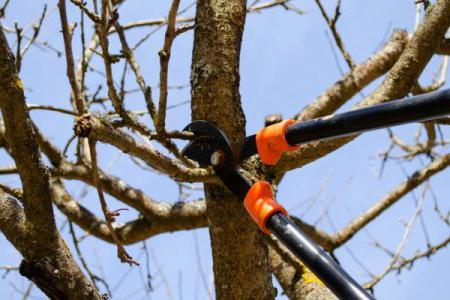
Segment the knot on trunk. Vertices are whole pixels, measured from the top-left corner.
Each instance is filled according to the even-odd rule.
[[[87,113],[80,116],[76,117],[76,122],[73,129],[74,129],[75,135],[79,137],[88,137],[92,128],[91,117],[92,116],[88,113]]]

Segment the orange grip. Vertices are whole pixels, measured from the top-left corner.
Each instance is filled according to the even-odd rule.
[[[256,136],[256,143],[258,152],[262,162],[268,165],[275,165],[280,158],[283,152],[296,150],[300,148],[300,146],[293,146],[288,143],[285,136],[285,133],[288,126],[296,122],[293,120],[289,119],[283,121],[279,123],[274,124],[264,128],[259,131]]]
[[[280,212],[287,216],[287,210],[281,205],[276,202],[273,198],[273,192],[271,186],[268,182],[264,181],[258,181],[251,187],[244,200],[244,205],[246,209],[252,218],[257,224],[260,229],[266,234],[270,234],[270,232],[266,226],[266,223],[270,216],[277,212]]]

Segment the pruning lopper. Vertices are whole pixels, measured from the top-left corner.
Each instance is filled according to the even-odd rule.
[[[239,173],[238,166],[241,161],[257,153],[264,164],[275,165],[281,157],[282,153],[299,149],[300,145],[309,142],[347,136],[366,131],[398,125],[411,122],[421,122],[444,117],[450,114],[450,89],[441,91],[407,98],[344,113],[297,123],[293,120],[286,120],[261,129],[257,134],[248,137],[240,150],[239,155],[234,155],[229,141],[224,133],[212,123],[202,120],[192,122],[183,130],[193,132],[195,137],[183,150],[183,154],[189,158],[198,162],[201,167],[212,166],[218,176],[229,190],[244,203],[246,209],[261,231],[267,234],[272,234],[296,256],[340,299],[357,300],[375,299],[353,279],[322,249],[316,244],[298,227],[288,218],[286,209],[275,201],[270,183],[262,180],[252,184]]]

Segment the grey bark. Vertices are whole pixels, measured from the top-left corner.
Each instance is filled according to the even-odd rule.
[[[234,0],[201,0],[197,2],[196,22],[191,76],[192,96],[192,118],[207,120],[216,124],[225,132],[234,146],[238,146],[243,140],[245,136],[245,117],[242,110],[239,89],[239,61],[241,42],[245,19],[246,9],[246,1]],[[208,221],[212,245],[215,288],[217,299],[274,299],[274,291],[271,281],[271,273],[269,267],[267,247],[263,237],[246,213],[243,204],[222,186],[206,184],[205,189]]]
[[[8,149],[16,164],[23,187],[23,209],[13,204],[3,196],[0,201],[0,230],[24,257],[20,269],[20,273],[32,281],[51,299],[102,299],[101,295],[85,277],[74,260],[66,244],[60,236],[55,223],[49,187],[49,175],[40,158],[40,154],[26,106],[24,92],[15,65],[15,60],[2,30],[0,30],[0,107],[4,121],[6,141],[8,145]],[[11,222],[16,223],[17,226],[11,226]]]

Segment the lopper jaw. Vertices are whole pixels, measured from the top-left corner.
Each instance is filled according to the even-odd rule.
[[[242,200],[245,207],[249,214],[263,232],[272,233],[295,255],[324,282],[340,299],[363,300],[374,300],[369,294],[343,270],[319,247],[287,217],[287,211],[274,200],[272,189],[270,183],[263,181],[256,182],[253,186],[244,178],[238,172],[229,141],[220,129],[206,121],[195,121],[186,127],[184,131],[192,131],[196,137],[183,149],[182,153],[189,158],[198,162],[201,167],[212,166],[217,174],[232,193],[236,195],[238,199]]]
[[[230,142],[224,133],[218,128],[210,122],[202,120],[198,120],[187,125],[184,129],[184,131],[189,131],[195,134],[195,138],[187,145],[186,145],[182,151],[183,155],[199,163],[200,167],[206,167],[211,165],[217,170],[217,166],[210,161],[214,153],[220,153],[222,159],[228,164],[234,164],[234,160]]]
[[[181,154],[199,163],[200,167],[204,167],[212,166],[217,174],[232,193],[233,192],[239,199],[243,200],[251,186],[249,182],[244,178],[240,174],[237,170],[233,153],[230,142],[224,133],[218,128],[210,122],[202,120],[198,120],[191,123],[185,127],[184,131],[189,131],[194,133],[195,137],[191,142],[186,145]]]

